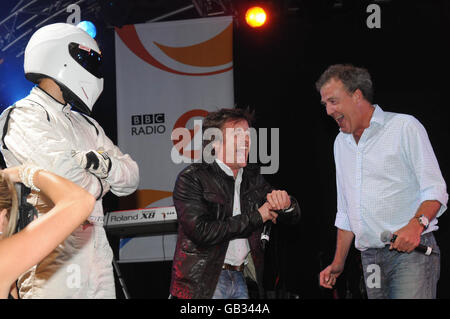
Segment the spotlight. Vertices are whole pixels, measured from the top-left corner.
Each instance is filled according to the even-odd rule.
[[[267,19],[267,15],[265,11],[262,7],[255,6],[248,9],[246,12],[245,18],[248,25],[254,28],[260,27],[265,24],[265,23]]]
[[[96,28],[94,24],[92,22],[88,21],[82,21],[78,23],[77,26],[78,27],[85,31],[93,38],[95,38],[96,34]]]

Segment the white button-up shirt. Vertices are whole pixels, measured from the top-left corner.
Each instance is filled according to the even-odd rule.
[[[232,265],[239,266],[245,262],[246,262],[246,258],[250,250],[249,244],[247,238],[239,238],[230,241],[226,254],[225,259],[225,263]],[[241,214],[240,203],[240,187],[242,180],[243,168],[240,168],[235,179],[234,195],[233,204],[233,216]],[[220,168],[228,175],[234,177],[233,171],[225,164],[221,160],[215,159]]]
[[[355,141],[353,135],[340,132],[336,138],[334,145],[334,152],[336,168],[337,196],[337,211],[335,226],[342,230],[352,231],[355,235],[355,247],[361,251],[371,248],[379,248],[385,245],[380,239],[380,234],[384,231],[394,232],[406,225],[415,214],[421,203],[427,200],[436,200],[442,203],[437,218],[447,209],[448,196],[445,183],[426,131],[419,121],[410,115],[387,112],[383,111],[378,105],[374,105],[375,109],[370,122],[370,126],[364,130],[358,144]],[[434,218],[424,233],[432,231],[437,229],[437,219]]]

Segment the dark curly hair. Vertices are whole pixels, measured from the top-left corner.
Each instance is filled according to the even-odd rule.
[[[225,123],[230,122],[235,122],[243,120],[247,121],[248,125],[251,127],[254,122],[255,115],[255,111],[250,112],[249,108],[243,109],[239,108],[235,108],[231,109],[224,108],[217,111],[208,113],[208,114],[203,121],[202,128],[202,133],[211,128],[222,130]],[[203,140],[203,148],[207,145],[213,141],[213,139],[209,140]]]

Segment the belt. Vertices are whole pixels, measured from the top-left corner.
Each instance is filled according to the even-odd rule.
[[[225,264],[227,263],[223,264],[222,269],[227,270],[234,271],[238,271],[242,272],[244,269],[245,268],[245,264],[244,263],[238,266],[227,264]]]

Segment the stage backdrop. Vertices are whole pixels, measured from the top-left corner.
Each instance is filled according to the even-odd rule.
[[[122,208],[133,209],[138,208],[168,206],[173,205],[172,193],[177,174],[191,161],[200,159],[201,133],[199,124],[194,127],[194,121],[201,119],[210,111],[224,107],[231,108],[234,104],[232,58],[232,38],[233,28],[232,17],[212,18],[130,25],[116,28],[115,44],[116,48],[117,108],[118,145],[123,152],[129,153],[139,166],[140,172],[140,183],[137,192],[120,203]],[[129,240],[122,241],[121,259],[125,259],[125,254],[132,253],[128,258],[157,259],[145,255],[148,251],[148,246],[141,251],[136,241],[147,240],[144,238],[135,238],[131,244]],[[172,131],[177,128],[187,128],[193,143],[186,144],[186,137],[175,136],[171,139]],[[125,244],[129,247],[133,247],[132,252],[125,252]],[[164,259],[173,257],[166,249]]]

